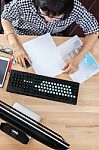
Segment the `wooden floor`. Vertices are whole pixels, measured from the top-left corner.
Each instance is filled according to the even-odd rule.
[[[36,112],[41,115],[42,119],[41,123],[45,125],[63,136],[66,142],[70,143],[70,150],[98,150],[99,148],[99,73],[98,73],[80,85],[80,88],[78,97],[78,101],[77,105],[72,105],[61,103],[51,101],[42,99],[15,94],[7,92],[6,91],[7,84],[9,76],[8,74],[6,81],[4,85],[4,88],[0,88],[0,100],[4,101],[10,105],[13,105],[15,101],[16,102],[22,103],[30,108],[35,112]],[[0,131],[0,150],[50,150],[52,149],[38,142],[33,139],[26,145],[24,145],[20,143],[8,136],[4,133]],[[92,52],[99,63],[99,39],[94,47],[94,51],[92,51]],[[6,40],[3,36],[4,35],[0,35],[0,43],[6,47],[8,47],[9,46]],[[57,45],[65,41],[67,38],[56,37],[54,39]],[[20,42],[24,42],[33,38],[34,37],[28,36],[30,37],[24,36],[20,36]],[[13,69],[16,69],[26,71],[18,65],[17,64],[13,66]],[[60,75],[59,78],[68,79],[68,77],[64,75]],[[32,68],[30,68],[26,70],[29,72],[32,72]]]

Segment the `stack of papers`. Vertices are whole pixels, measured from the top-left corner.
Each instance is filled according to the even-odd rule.
[[[48,33],[44,35],[36,38],[23,44],[23,46],[27,53],[29,57],[32,62],[32,66],[37,74],[53,77],[57,75],[62,73],[64,71],[62,70],[68,61],[73,57],[80,51],[83,44],[83,43],[77,35],[71,38],[62,44],[58,46],[56,46],[55,42],[54,42],[52,37],[51,37],[50,33]],[[74,73],[69,75],[72,79],[74,81],[81,83],[86,80],[90,77],[98,72],[99,72],[99,66],[92,55],[91,55],[89,51],[82,60],[79,65],[79,69]]]

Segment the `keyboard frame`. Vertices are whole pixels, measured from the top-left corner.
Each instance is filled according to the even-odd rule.
[[[41,98],[48,100],[53,100],[51,101],[66,103],[76,105],[77,104],[77,100],[79,89],[79,83],[71,81],[61,79],[49,77],[41,75],[34,74],[32,73],[24,72],[16,70],[11,70],[9,79],[6,91],[9,92],[20,94],[28,96],[36,97]],[[34,76],[43,77],[45,80],[45,78],[54,80],[56,82],[57,81],[59,83],[64,84],[66,82],[67,84],[67,82],[71,84],[71,83],[77,85],[78,91],[76,94],[76,99],[72,101],[66,99],[62,99],[62,95],[60,100],[60,98],[47,97],[46,95],[48,94],[43,95],[45,94],[41,95],[39,95],[34,93],[33,95],[33,93],[29,93],[21,91],[19,90],[21,89],[17,88],[17,91],[15,91],[16,87],[12,87],[14,88],[11,90],[11,86],[9,85],[12,75],[15,71],[16,72],[24,74],[28,74]]]

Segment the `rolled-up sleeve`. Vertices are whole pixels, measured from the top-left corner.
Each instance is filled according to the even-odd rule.
[[[77,13],[76,24],[78,24],[82,29],[85,35],[95,33],[99,33],[99,24],[95,17],[89,12],[88,11],[82,4],[79,0],[75,0],[75,3],[74,8]]]
[[[11,22],[18,19],[20,15],[19,8],[18,0],[14,0],[4,6],[4,11],[2,13],[1,18],[11,21]]]

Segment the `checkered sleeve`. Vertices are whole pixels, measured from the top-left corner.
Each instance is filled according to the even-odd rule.
[[[19,14],[19,9],[18,0],[14,0],[4,6],[4,11],[2,13],[1,18],[11,21],[18,20],[20,13]]]
[[[93,15],[89,12],[87,10],[81,3],[79,0],[75,0],[75,6],[74,7],[76,12],[78,12],[77,15],[76,24],[78,24],[82,29],[83,30],[85,35],[95,33],[99,33],[99,24]]]

